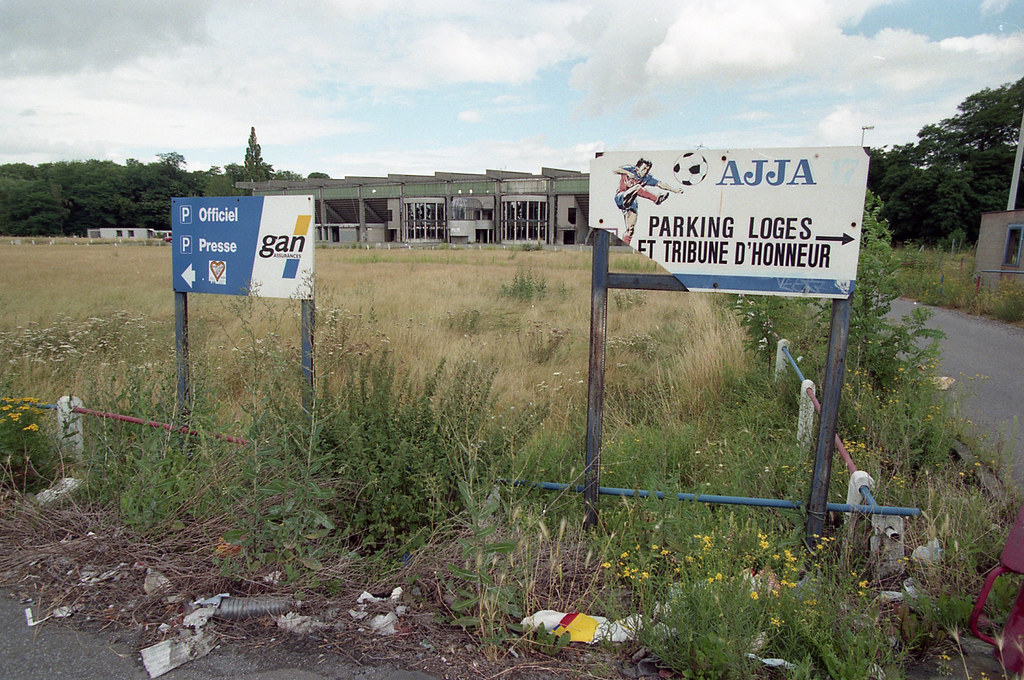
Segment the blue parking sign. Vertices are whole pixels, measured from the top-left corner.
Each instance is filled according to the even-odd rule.
[[[172,254],[173,288],[176,292],[309,299],[313,297],[314,235],[310,232],[313,216],[312,196],[172,198]]]

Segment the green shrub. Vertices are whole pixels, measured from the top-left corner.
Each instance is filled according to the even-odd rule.
[[[248,524],[256,529],[251,535],[285,547],[302,545],[307,532],[322,539],[328,533],[349,545],[374,550],[398,547],[425,535],[462,509],[458,480],[490,479],[500,469],[510,453],[543,419],[542,407],[529,406],[498,415],[492,386],[494,370],[469,361],[450,369],[442,363],[421,385],[398,375],[394,360],[386,353],[378,357],[358,358],[340,393],[323,398],[317,407],[311,434],[300,413],[275,415],[283,424],[271,425],[279,434],[258,452],[246,471],[257,497]]]
[[[1017,282],[1003,279],[999,282],[996,292],[992,312],[997,319],[1011,323],[1016,323],[1024,319],[1024,288]]]
[[[500,297],[508,298],[522,302],[528,302],[544,298],[547,293],[547,285],[543,277],[535,275],[532,271],[518,271],[514,276],[511,284],[502,285],[500,291]]]

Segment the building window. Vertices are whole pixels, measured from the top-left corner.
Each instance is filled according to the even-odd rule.
[[[405,204],[405,214],[408,240],[417,240],[448,241],[448,233],[445,212],[445,205],[443,201],[413,201]]]
[[[576,214],[577,212],[575,207],[569,207],[568,210],[568,222],[573,225],[577,224],[576,223]]]
[[[128,230],[128,237],[130,238],[134,238],[135,236],[135,231],[133,230]]]
[[[1005,266],[1020,267],[1020,260],[1022,241],[1022,232],[1024,232],[1024,225],[1010,225],[1008,229],[1006,247],[1003,264]]]
[[[548,232],[547,201],[543,199],[511,199],[502,202],[502,230],[501,237],[503,242],[516,241],[548,242]]]
[[[123,231],[119,229],[117,230],[116,231],[116,237],[120,238],[123,237]]]

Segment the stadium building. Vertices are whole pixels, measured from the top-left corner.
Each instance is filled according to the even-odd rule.
[[[312,195],[315,203],[317,243],[490,244],[547,244],[570,245],[584,242],[588,234],[589,175],[577,171],[543,168],[540,174],[491,170],[482,174],[437,172],[433,175],[389,175],[385,177],[347,177],[343,179],[313,179],[294,181],[238,182],[235,186],[258,196],[285,195]]]

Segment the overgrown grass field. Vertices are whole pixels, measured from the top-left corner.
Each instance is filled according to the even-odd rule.
[[[182,536],[182,553],[210,565],[222,586],[253,590],[269,572],[285,575],[275,588],[300,593],[315,604],[375,584],[406,585],[421,610],[493,659],[543,658],[600,678],[610,673],[552,635],[518,628],[521,618],[538,610],[580,611],[616,619],[642,615],[636,641],[607,652],[627,659],[642,644],[664,665],[685,677],[894,678],[912,659],[950,651],[949,630],[964,629],[974,593],[999,554],[1016,501],[989,498],[949,453],[963,429],[934,383],[920,318],[895,329],[880,317],[898,266],[881,224],[863,247],[839,433],[861,467],[874,477],[879,503],[922,508],[923,516],[907,521],[905,573],[881,578],[867,551],[870,522],[833,520],[819,548],[805,547],[801,511],[773,511],[670,501],[604,498],[597,530],[582,531],[582,501],[576,494],[535,491],[512,480],[582,483],[585,435],[591,256],[587,250],[457,249],[319,249],[317,253],[316,384],[312,410],[302,411],[298,302],[222,296],[189,296],[194,401],[189,420],[199,438],[90,418],[81,461],[56,451],[51,417],[23,397],[49,402],[73,393],[89,407],[163,421],[176,420],[170,247],[0,244],[0,395],[10,399],[0,429],[5,453],[3,527],[36,511],[16,499],[72,474],[88,481],[73,507],[102,514],[141,538]],[[604,486],[806,500],[813,452],[795,442],[798,382],[791,371],[775,382],[769,371],[777,337],[788,337],[807,377],[821,381],[828,306],[814,301],[629,291],[610,291],[602,482]],[[655,271],[648,259],[621,251],[610,258],[614,271]],[[911,549],[938,538],[946,554],[935,564],[909,560]],[[879,593],[899,589],[911,577],[923,596],[894,604]],[[836,459],[829,500],[844,502],[847,471]],[[994,597],[992,619],[1000,622],[1015,591],[1003,586]],[[251,441],[239,447],[206,436],[217,431]],[[771,656],[793,664],[786,672],[758,661]],[[209,582],[183,579],[177,587],[197,589]]]

